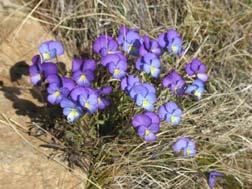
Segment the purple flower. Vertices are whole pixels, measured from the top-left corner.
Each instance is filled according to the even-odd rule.
[[[56,77],[49,76],[49,81],[50,79],[49,85],[47,89],[48,95],[47,100],[52,104],[59,104],[63,98],[68,97],[68,96],[73,88],[75,87],[75,82],[71,79],[64,77],[63,77],[59,79]]]
[[[194,157],[196,154],[196,147],[194,141],[193,141],[189,138],[185,137],[181,137],[177,139],[175,143],[174,143],[172,147],[174,152],[178,153],[182,151],[183,151],[184,158],[185,157]]]
[[[185,81],[182,76],[175,71],[176,70],[171,70],[163,79],[162,83],[164,87],[168,87],[171,92],[173,92],[178,95],[182,95],[184,94],[185,86]]]
[[[46,77],[52,74],[57,74],[58,70],[56,64],[50,63],[51,62],[46,62],[42,64],[41,65],[41,60],[39,55],[37,55],[32,58],[32,64],[29,68],[30,78],[31,83],[34,85],[40,84]]]
[[[177,33],[177,31],[173,29],[169,29],[166,33],[161,34],[158,38],[158,42],[161,47],[166,48],[167,48],[170,53],[178,55],[181,55],[183,51],[183,47],[182,46],[183,42],[181,37],[179,33]]]
[[[111,37],[106,35],[103,35],[99,36],[96,40],[93,45],[93,49],[95,53],[100,54],[102,56],[104,56],[108,54],[113,54],[118,52],[117,49],[118,49],[118,45],[116,41]]]
[[[223,177],[224,175],[225,174],[216,171],[212,171],[209,173],[208,180],[208,184],[211,189],[213,189],[215,185],[216,181],[216,179],[215,181],[216,177]]]
[[[188,94],[195,96],[197,100],[200,100],[201,99],[203,94],[205,90],[205,86],[203,81],[199,79],[196,79],[193,83],[186,88],[185,93]]]
[[[44,61],[49,60],[55,58],[55,57],[63,54],[64,53],[64,49],[62,43],[60,41],[56,41],[50,40],[51,41],[47,41],[43,43],[39,46],[39,51],[43,60]]]
[[[120,61],[128,62],[127,61],[126,55],[125,57],[122,53],[117,53],[115,54],[109,54],[103,57],[102,56],[101,63],[102,65],[108,67],[108,66],[111,62],[114,63]]]
[[[142,38],[142,42],[143,41],[139,51],[139,53],[142,57],[143,56],[147,53],[152,53],[156,55],[157,56],[159,56],[161,53],[162,52],[157,40],[152,40],[147,36],[143,36]]]
[[[142,94],[140,95],[145,95],[147,93],[152,93],[156,94],[156,91],[153,85],[149,83],[137,83],[131,88],[130,93],[130,97],[135,100],[136,100],[137,95]]]
[[[121,26],[119,30],[118,43],[118,44],[122,46],[123,50],[127,53],[134,56],[138,56],[139,54],[139,50],[141,46],[141,38],[139,34],[136,30],[130,29],[124,26]]]
[[[96,62],[94,60],[90,59],[85,60],[83,59],[78,58],[74,58],[72,62],[72,73],[73,73],[80,70],[81,71],[88,70],[95,71],[96,67]]]
[[[131,89],[136,85],[141,84],[141,83],[138,77],[137,76],[129,75],[125,77],[124,77],[121,82],[121,89],[129,93],[130,93]]]
[[[90,59],[91,60],[85,60],[74,58],[72,64],[72,77],[76,82],[79,86],[90,86],[92,81],[94,80],[94,70],[96,69],[96,65],[95,61]]]
[[[111,86],[103,86],[105,87],[101,87],[99,90],[102,95],[107,95],[111,94],[112,90],[113,90]]]
[[[142,84],[134,86],[130,92],[131,99],[132,98],[136,100],[136,105],[145,109],[149,111],[152,111],[154,108],[154,104],[156,101],[156,93],[155,89],[152,84],[144,83],[146,84]]]
[[[160,107],[158,112],[160,119],[165,120],[166,120],[167,123],[172,123],[170,124],[175,125],[179,124],[183,112],[182,111],[177,105],[177,104],[173,102],[169,102],[161,106]]]
[[[136,67],[138,70],[142,70],[146,73],[151,75],[153,77],[157,78],[159,76],[160,72],[160,61],[158,57],[155,54],[151,53],[147,53],[142,57],[138,58],[138,59],[136,63]]]
[[[90,113],[93,113],[98,110],[98,96],[97,92],[93,89],[88,87],[75,87],[77,88],[73,89],[70,95],[72,99],[72,100],[76,102],[76,101],[80,103],[80,105]]]
[[[132,121],[132,124],[137,130],[138,135],[143,138],[147,142],[152,142],[156,140],[156,134],[159,130],[160,126],[160,122],[159,118],[155,113],[151,112],[147,112],[143,113],[135,115]]]
[[[110,101],[106,98],[103,96],[109,95],[112,91],[112,87],[108,86],[104,86],[106,87],[103,87],[97,90],[98,97],[97,102],[98,100],[98,109],[102,110],[106,108],[110,103]]]
[[[119,53],[115,54],[110,54],[103,57],[102,58],[101,62],[104,66],[108,67],[109,72],[113,75],[113,77],[117,79],[121,79],[126,75],[126,71],[128,66],[127,63],[127,59],[123,54]]]
[[[67,118],[68,122],[72,123],[76,122],[83,113],[81,106],[80,106],[74,102],[66,98],[63,98],[60,103],[60,105],[63,109],[63,113]]]
[[[186,64],[184,68],[185,68],[185,70],[189,77],[190,76],[196,76],[201,80],[205,82],[208,80],[208,75],[206,73],[206,66],[198,59],[193,59],[190,63]]]

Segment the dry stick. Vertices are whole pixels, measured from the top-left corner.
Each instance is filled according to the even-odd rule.
[[[103,189],[102,188],[91,180],[86,177],[84,177],[75,173],[75,170],[67,166],[63,163],[53,158],[50,158],[50,156],[41,150],[35,145],[28,141],[18,130],[10,121],[5,115],[6,114],[1,114],[2,116],[5,120],[6,121],[0,120],[1,124],[2,123],[6,125],[6,126],[10,126],[18,136],[20,136],[26,143],[39,152],[48,158],[56,162],[65,168],[72,171],[71,173],[77,177],[82,180],[85,180],[89,182],[99,189]],[[24,128],[23,125],[22,128]]]

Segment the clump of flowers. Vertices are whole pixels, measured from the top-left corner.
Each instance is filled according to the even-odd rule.
[[[123,106],[127,112],[128,108],[132,116],[128,118],[125,115],[125,121],[130,120],[133,127],[138,136],[146,142],[153,143],[158,139],[158,132],[166,127],[164,123],[176,127],[183,123],[183,103],[180,102],[183,98],[200,100],[203,96],[206,90],[206,84],[208,80],[207,69],[200,59],[196,58],[184,63],[184,66],[170,64],[171,70],[165,70],[167,57],[171,60],[176,60],[176,57],[185,56],[184,46],[182,36],[174,29],[170,29],[160,35],[155,39],[146,35],[142,36],[140,32],[135,29],[131,29],[125,26],[121,26],[117,37],[113,37],[109,35],[100,35],[95,40],[92,47],[94,53],[91,58],[75,57],[72,61],[71,70],[63,72],[58,65],[58,57],[64,53],[64,47],[60,41],[47,41],[41,44],[38,49],[40,53],[32,58],[32,63],[29,69],[31,83],[44,88],[47,94],[47,102],[52,105],[57,105],[62,109],[62,113],[72,127],[81,123],[77,121],[82,119],[84,115],[93,116],[100,115],[109,106],[113,103],[111,93],[123,95],[118,91],[122,91],[127,100],[127,104],[134,105],[131,109],[127,106]],[[181,154],[185,157],[190,157],[192,158],[196,156],[196,141],[189,137],[179,136],[171,147],[177,155]],[[212,189],[215,184],[215,178],[224,174],[213,171],[209,174],[208,184]],[[104,78],[109,78],[103,87]],[[180,67],[184,69],[175,69]],[[56,63],[52,62],[56,59]]]
[[[170,29],[159,35],[156,40],[146,35],[141,36],[140,32],[121,25],[117,39],[108,35],[100,35],[94,42],[92,47],[94,54],[93,59],[87,59],[79,57],[75,57],[72,61],[72,69],[63,74],[55,63],[47,61],[51,61],[64,53],[64,49],[62,43],[58,41],[49,41],[42,43],[38,49],[40,54],[34,56],[29,70],[31,83],[34,85],[42,85],[46,86],[47,96],[47,101],[51,104],[60,106],[69,123],[74,123],[85,114],[91,115],[103,110],[111,104],[109,97],[113,90],[111,86],[99,86],[97,68],[106,68],[107,72],[113,80],[119,83],[119,88],[128,96],[137,108],[138,113],[132,117],[132,124],[138,135],[147,142],[155,142],[157,139],[157,134],[162,127],[160,127],[161,120],[171,125],[178,125],[183,123],[183,114],[182,105],[175,99],[191,96],[198,100],[202,98],[206,89],[205,85],[208,79],[207,68],[200,60],[196,58],[185,64],[184,70],[176,70],[174,65],[169,71],[164,71],[165,63],[162,56],[176,57],[185,55],[182,36],[174,29]],[[187,137],[179,137],[173,146],[173,150],[177,153],[182,152],[184,156],[191,157],[195,156],[196,152],[195,142],[191,139]],[[173,99],[165,102],[161,101],[160,91],[168,89]],[[163,104],[158,107],[157,104]]]

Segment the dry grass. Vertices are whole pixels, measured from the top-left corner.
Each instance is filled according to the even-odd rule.
[[[111,0],[45,0],[34,10],[36,3],[30,8],[34,11],[30,18],[38,20],[47,26],[50,32],[54,32],[57,37],[65,42],[70,56],[82,54],[91,54],[91,45],[96,36],[102,33],[108,33],[115,36],[121,23],[139,29],[142,33],[155,37],[161,32],[171,27],[175,27],[183,35],[188,51],[186,56],[176,61],[176,65],[182,65],[194,57],[198,57],[208,66],[210,78],[207,87],[207,93],[201,102],[189,103],[188,98],[182,101],[185,113],[182,125],[176,128],[163,124],[157,144],[149,145],[141,142],[136,136],[117,138],[107,143],[105,139],[100,139],[100,150],[96,155],[91,168],[89,178],[99,184],[103,188],[130,188],[134,189],[161,188],[167,189],[200,188],[207,188],[206,177],[204,173],[214,169],[225,173],[225,179],[219,180],[219,187],[231,189],[246,188],[251,188],[252,180],[252,57],[252,2],[248,0],[222,0],[202,1],[196,0],[188,1],[156,0],[125,0],[121,1]],[[191,136],[197,143],[198,154],[194,159],[187,159],[176,157],[172,154],[170,145],[174,142],[175,138],[182,135]],[[95,188],[91,184],[88,188]]]

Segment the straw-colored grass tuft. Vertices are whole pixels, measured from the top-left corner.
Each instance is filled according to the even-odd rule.
[[[207,93],[202,100],[194,103],[188,103],[188,99],[181,101],[185,112],[181,126],[175,127],[163,124],[158,137],[158,142],[151,145],[143,143],[134,133],[127,137],[122,133],[110,140],[104,136],[99,139],[99,150],[94,152],[94,156],[89,173],[89,178],[94,181],[103,188],[126,188],[137,189],[160,188],[169,189],[207,188],[207,178],[205,173],[211,170],[216,170],[225,173],[224,179],[219,179],[217,185],[227,189],[251,188],[252,182],[252,77],[252,2],[248,0],[240,1],[217,0],[205,1],[193,0],[189,1],[161,0],[156,1],[150,0],[125,0],[121,1],[111,0],[44,0],[34,11],[31,17],[40,21],[64,43],[70,56],[86,54],[90,55],[92,51],[91,46],[94,39],[100,34],[109,34],[116,37],[119,26],[122,24],[139,29],[141,34],[147,34],[154,37],[169,28],[176,28],[183,36],[187,50],[187,55],[173,63],[181,66],[194,57],[198,57],[207,65],[210,79],[207,85]],[[192,159],[177,157],[171,152],[171,145],[177,137],[182,135],[192,137],[197,145],[197,155]],[[123,117],[125,111],[121,108],[117,115]],[[90,184],[89,188],[96,188]],[[29,7],[33,9],[36,4]],[[165,65],[169,68],[173,65]],[[122,126],[130,127],[130,124]]]

